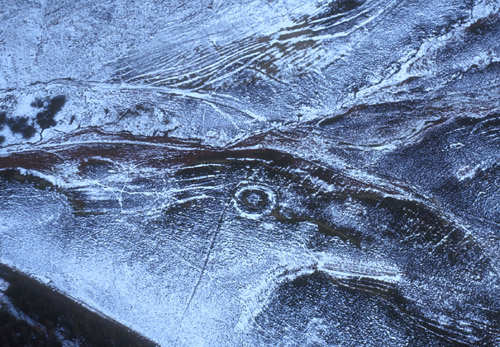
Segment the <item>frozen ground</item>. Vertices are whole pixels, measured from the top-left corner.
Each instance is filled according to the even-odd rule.
[[[382,346],[500,346],[500,189],[500,3],[496,1],[319,0],[306,2],[292,0],[218,1],[49,1],[9,1],[0,8],[0,263],[30,276],[161,345],[170,346]],[[8,283],[0,279],[0,299],[5,301],[1,289]]]

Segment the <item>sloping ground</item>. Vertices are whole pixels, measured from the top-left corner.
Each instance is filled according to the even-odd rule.
[[[34,279],[26,276],[2,265],[0,269],[0,280],[2,284],[0,296],[0,304],[2,308],[0,315],[2,343],[3,346],[73,346],[77,345],[90,346],[155,346],[152,342],[132,332],[127,328],[84,307]]]
[[[5,345],[61,345],[276,346],[500,346],[500,168],[500,6],[497,1],[399,1],[393,0],[308,2],[248,0],[223,3],[219,1],[63,2],[8,2],[0,10],[0,287],[2,336]]]

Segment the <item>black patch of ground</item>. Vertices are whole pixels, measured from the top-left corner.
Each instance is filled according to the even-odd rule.
[[[22,134],[23,138],[28,139],[32,137],[35,133],[36,131],[34,127],[30,124],[28,122],[28,118],[26,117],[17,117],[13,118],[7,118],[7,124],[12,132],[16,134]]]
[[[44,102],[47,101],[41,98],[36,98],[30,105],[35,108],[43,108],[44,106]]]
[[[0,311],[0,345],[5,346],[43,347],[62,346],[61,342],[57,340],[54,334],[47,334],[39,328],[32,326],[25,322],[18,319],[4,311]]]
[[[0,112],[0,129],[1,131],[6,123],[6,113],[4,112]]]
[[[56,125],[56,121],[54,119],[55,115],[62,109],[66,102],[66,97],[63,95],[58,95],[49,100],[42,100],[37,98],[31,105],[37,108],[44,108],[43,110],[37,113],[36,118],[37,124],[43,129],[49,128]]]
[[[61,337],[66,340],[79,341],[81,346],[155,346],[155,344],[120,324],[97,314],[50,288],[45,286],[34,280],[3,265],[0,265],[0,277],[5,279],[9,283],[9,287],[4,293],[17,310],[21,311],[37,323],[39,328],[32,327],[25,322],[18,320],[0,308],[0,345],[5,346],[61,346]]]

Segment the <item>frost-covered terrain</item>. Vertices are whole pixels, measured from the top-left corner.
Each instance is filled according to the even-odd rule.
[[[0,264],[62,294],[94,312],[122,324],[155,343],[168,346],[500,346],[500,2],[494,0],[412,1],[397,0],[267,1],[49,1],[9,1],[0,11]],[[0,270],[0,308],[16,319],[38,328],[42,319],[15,307],[7,294],[11,280]],[[86,337],[59,333],[61,344],[83,344]]]

